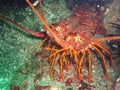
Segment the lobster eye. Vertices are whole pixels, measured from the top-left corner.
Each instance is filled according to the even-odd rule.
[[[75,41],[78,42],[82,42],[82,38],[81,40],[80,36],[77,35],[75,38]]]
[[[62,28],[58,26],[56,27],[56,31],[61,32],[62,30]]]
[[[69,35],[67,38],[66,36],[66,41],[72,40],[71,39],[71,37]]]

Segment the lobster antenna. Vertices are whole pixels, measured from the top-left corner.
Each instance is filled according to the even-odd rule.
[[[21,29],[25,31],[34,36],[36,36],[35,32],[34,32],[31,30],[27,28],[26,28],[23,26],[12,20],[2,15],[0,15],[0,19],[3,19],[8,21],[14,24]]]
[[[29,5],[33,11],[37,16],[39,19],[43,24],[44,25],[47,32],[48,33],[52,36],[53,36],[53,37],[56,41],[58,44],[62,44],[62,42],[51,29],[48,25],[44,19],[40,14],[35,8],[30,1],[31,0],[26,0],[26,1]],[[41,2],[41,1],[40,0],[40,2]]]
[[[26,0],[26,1],[34,12],[37,16],[41,22],[42,22],[45,27],[49,32],[50,33],[54,35],[54,34],[44,19],[40,14],[34,7],[30,1],[28,0]]]
[[[111,36],[113,37],[109,37],[97,38],[93,40],[98,41],[104,41],[111,40],[109,41],[114,40],[120,40],[120,36]]]
[[[41,10],[42,17],[45,21],[44,16],[44,11],[42,7],[42,0],[38,0],[39,4],[40,2],[39,6]]]

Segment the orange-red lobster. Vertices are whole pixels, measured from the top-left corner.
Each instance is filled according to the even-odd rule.
[[[102,45],[101,41],[114,40],[119,40],[120,38],[120,36],[107,37],[101,38],[93,38],[93,37],[98,29],[104,29],[104,28],[101,24],[100,18],[99,18],[97,13],[93,8],[89,8],[85,9],[83,6],[83,8],[79,8],[79,10],[69,17],[65,19],[60,21],[60,23],[51,24],[50,27],[46,22],[46,21],[44,17],[44,12],[42,8],[42,4],[41,0],[38,0],[40,5],[41,13],[38,12],[35,8],[30,1],[31,0],[26,0],[26,1],[29,5],[33,11],[37,16],[39,20],[43,23],[45,29],[45,33],[43,32],[34,32],[20,25],[14,21],[10,20],[10,19],[0,15],[0,19],[4,19],[7,20],[16,25],[20,28],[24,30],[30,34],[37,37],[44,38],[44,39],[41,46],[42,48],[41,54],[41,58],[46,59],[48,59],[50,62],[50,77],[52,77],[53,66],[54,66],[56,60],[58,60],[60,65],[60,75],[62,79],[64,79],[63,68],[64,65],[68,70],[68,66],[71,59],[70,58],[75,61],[75,66],[77,71],[78,79],[80,79],[82,78],[81,74],[82,66],[84,59],[87,55],[88,59],[88,70],[89,82],[92,82],[92,75],[91,70],[92,72],[92,67],[91,52],[94,50],[92,49],[96,50],[102,59],[103,64],[105,71],[105,76],[108,77],[108,71],[107,69],[105,57],[103,51],[110,57],[110,65],[112,65],[112,56],[108,50]]]

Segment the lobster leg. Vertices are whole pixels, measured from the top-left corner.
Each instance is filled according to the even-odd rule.
[[[50,58],[50,69],[49,74],[51,79],[53,77],[53,73],[52,75],[53,71],[53,67],[55,63],[56,57],[56,56],[55,54],[53,58]]]
[[[77,72],[78,74],[78,79],[81,79],[81,76],[79,66],[79,62],[76,52],[77,51],[73,51],[74,58],[76,63]]]
[[[93,82],[92,77],[92,66],[91,53],[89,49],[87,50],[88,52],[88,66],[89,64],[88,68],[88,72],[89,80],[87,81],[92,82]]]
[[[85,53],[86,54],[84,50],[82,53],[82,57],[80,59],[79,64],[79,68],[78,68],[80,71],[81,73],[82,68],[82,64],[85,57]],[[80,79],[79,76],[78,78]]]
[[[103,46],[100,42],[98,42],[94,45],[96,45],[102,49],[109,55],[110,59],[110,66],[112,66],[112,56],[110,52],[105,48]]]
[[[68,63],[68,59],[67,61],[65,55],[63,55],[63,60],[65,64],[67,71],[69,66]]]
[[[60,57],[60,75],[62,79],[64,79],[63,68],[63,60],[64,52]]]
[[[69,49],[67,48],[62,48],[64,49],[56,50],[57,51],[48,57],[44,59],[46,59],[50,58],[59,53],[63,51],[65,51]]]
[[[105,75],[107,79],[108,77],[108,72],[107,68],[106,64],[107,66],[105,59],[105,57],[104,56],[98,48],[94,46],[92,46],[99,54],[102,58],[104,67],[105,69]]]

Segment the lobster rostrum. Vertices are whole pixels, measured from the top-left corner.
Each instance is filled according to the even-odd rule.
[[[107,79],[109,75],[108,73],[107,66],[104,53],[106,53],[110,58],[110,65],[112,65],[112,56],[109,51],[105,48],[101,42],[103,41],[112,40],[119,40],[120,38],[120,36],[116,36],[99,38],[94,38],[94,36],[97,30],[100,29],[105,29],[103,26],[96,10],[92,8],[87,8],[86,10],[86,7],[79,8],[76,12],[69,17],[60,21],[59,23],[55,23],[50,25],[50,27],[46,22],[46,21],[44,17],[44,12],[42,8],[42,1],[40,0],[38,0],[41,11],[41,13],[37,11],[33,5],[30,1],[31,0],[26,0],[26,1],[29,5],[38,18],[42,23],[43,24],[45,29],[45,33],[39,32],[34,32],[24,27],[4,16],[0,15],[0,19],[4,19],[9,21],[30,34],[37,37],[44,38],[42,42],[41,43],[42,50],[40,55],[43,60],[49,60],[50,64],[50,68],[49,73],[50,77],[53,77],[53,73],[52,75],[54,65],[55,65],[56,60],[59,61],[60,69],[60,75],[62,79],[64,79],[63,68],[63,66],[65,66],[67,70],[69,67],[70,58],[75,61],[75,67],[77,71],[77,73],[78,79],[82,79],[82,73],[81,75],[82,65],[84,60],[87,55],[88,67],[88,81],[90,82],[94,81],[92,79],[92,65],[91,52],[93,52],[93,49],[99,54],[102,60],[103,65],[105,70],[105,75]],[[46,54],[47,51],[47,56]]]

